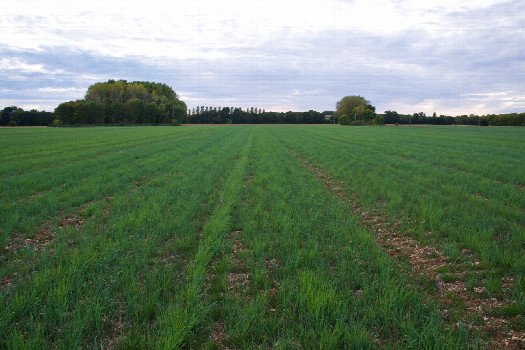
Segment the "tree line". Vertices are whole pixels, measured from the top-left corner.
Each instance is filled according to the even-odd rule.
[[[15,106],[11,106],[9,107],[5,107],[0,113],[0,126],[47,126],[51,125],[55,118],[54,113],[50,112],[42,111],[38,111],[34,109],[27,111],[24,110]]]
[[[472,114],[455,116],[439,115],[438,117],[435,112],[432,116],[428,116],[423,112],[411,114],[400,114],[394,111],[388,110],[383,114],[384,120],[386,124],[420,124],[443,125],[468,125],[491,126],[525,126],[525,113],[495,114],[491,114],[480,116]]]
[[[402,114],[389,110],[381,114],[376,113],[376,107],[362,96],[346,96],[337,102],[335,111],[318,112],[311,110],[304,112],[268,112],[259,108],[219,107],[206,107],[202,106],[189,110],[172,88],[164,84],[140,81],[128,82],[124,80],[111,80],[91,85],[86,92],[84,99],[62,103],[55,108],[54,113],[34,110],[28,111],[13,106],[4,108],[0,114],[0,126],[23,126],[96,125],[104,124],[119,125],[142,124],[169,124],[178,125],[182,123],[203,124],[313,124],[339,123],[343,125],[392,124],[413,124],[503,126],[525,126],[525,113],[478,115],[463,115],[455,117],[435,114],[428,116],[422,112],[411,114]]]
[[[207,108],[208,107],[195,111],[190,111],[186,118],[186,123],[197,124],[320,124],[330,122],[326,118],[325,114],[311,110],[304,112],[267,112],[260,109],[254,108],[244,110],[241,108],[229,107],[217,108],[213,107]]]
[[[135,111],[128,117],[122,114],[126,112],[116,107],[116,112],[106,105],[87,103],[82,100],[64,103],[66,107],[61,107],[70,109],[67,113],[74,118],[69,119],[62,116],[57,118],[57,113],[33,110],[27,111],[15,106],[5,107],[0,113],[0,126],[34,126],[106,124],[176,124],[180,123],[199,124],[299,124],[333,124],[335,111],[281,112],[260,112],[256,113],[238,108],[227,107],[219,109],[213,108],[198,114],[187,114],[182,107],[176,107],[170,112],[166,108],[155,106],[156,110],[150,105],[135,106],[127,111]],[[358,119],[356,114],[356,120],[343,116],[335,117],[335,123],[359,125],[374,124],[407,124],[458,125],[503,126],[525,126],[525,113],[477,115],[462,115],[458,116],[436,115],[428,116],[422,112],[410,114],[401,114],[390,110],[380,114],[374,114],[373,119]],[[143,118],[146,114],[150,118]]]

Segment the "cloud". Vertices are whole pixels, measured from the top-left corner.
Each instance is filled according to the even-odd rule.
[[[0,43],[0,99],[3,103],[39,105],[36,101],[65,101],[82,97],[89,84],[110,79],[145,80],[163,82],[173,87],[191,107],[199,105],[229,105],[284,110],[333,109],[337,100],[347,95],[364,95],[381,111],[389,109],[404,113],[419,111],[455,114],[511,112],[523,107],[525,68],[525,44],[522,40],[525,26],[525,2],[480,0],[423,2],[414,0],[394,1],[286,1],[268,0],[263,2],[229,1],[215,3],[203,0],[188,2],[106,2],[33,1],[21,0],[5,5]],[[53,109],[53,102],[46,102],[41,105]],[[503,92],[507,95],[489,95]]]

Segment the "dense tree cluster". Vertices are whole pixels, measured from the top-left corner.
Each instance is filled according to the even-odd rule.
[[[187,117],[186,122],[196,124],[227,124],[231,123],[236,124],[319,124],[329,122],[325,118],[324,114],[312,110],[305,112],[268,112],[253,107],[249,109],[244,110],[240,108],[228,107],[219,108],[211,107],[205,107],[192,110]]]
[[[115,81],[111,80],[103,83],[97,83],[89,87],[84,99],[62,103],[55,110],[55,116],[61,123],[70,125],[79,124],[149,124],[170,123],[174,120],[179,123],[184,121],[186,114],[186,106],[184,102],[180,101],[176,93],[168,85],[150,82],[128,82],[124,80]]]
[[[488,126],[486,125],[497,126],[525,126],[525,113],[516,114],[518,113],[513,113],[511,114],[501,114],[497,115],[493,114],[480,117],[479,118],[478,124],[482,126]]]
[[[343,125],[352,124],[365,124],[372,123],[376,117],[375,108],[368,100],[361,96],[346,96],[337,102],[335,115],[339,119],[339,123]],[[375,123],[379,122],[375,119]]]
[[[22,109],[15,106],[6,107],[1,111],[0,116],[0,126],[7,126],[9,125],[14,126],[46,126],[51,124],[55,118],[53,112],[39,111],[35,110],[25,111]]]
[[[437,116],[435,112],[431,117],[422,112],[411,114],[400,114],[394,111],[388,110],[383,115],[386,124],[421,124],[444,125],[460,125],[501,126],[525,126],[525,113],[500,114],[498,115],[493,114],[491,115],[480,116],[472,114],[468,115],[462,115],[454,117],[445,115]]]

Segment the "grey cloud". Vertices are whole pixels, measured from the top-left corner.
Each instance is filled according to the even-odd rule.
[[[380,112],[400,101],[407,105],[417,105],[428,99],[438,101],[444,109],[470,108],[480,103],[481,97],[467,94],[503,91],[514,91],[516,96],[525,95],[522,83],[525,77],[525,44],[520,34],[525,26],[525,4],[516,1],[468,12],[447,13],[446,24],[430,23],[425,27],[411,28],[398,35],[384,35],[355,31],[296,32],[289,28],[272,28],[272,39],[258,45],[241,46],[225,43],[207,50],[219,53],[220,59],[193,58],[189,59],[126,57],[121,58],[64,47],[44,47],[37,50],[22,51],[0,46],[2,57],[16,57],[30,64],[41,64],[46,70],[63,72],[54,75],[0,70],[0,84],[20,93],[0,93],[0,99],[23,98],[26,90],[41,87],[85,88],[98,80],[116,79],[160,81],[189,96],[188,107],[218,103],[266,108],[280,104],[294,105],[298,110],[314,109],[318,110],[333,109],[337,100],[346,95],[361,94],[373,102]],[[511,112],[524,101],[518,98],[511,108],[494,98],[484,98],[493,103],[495,112]],[[53,97],[51,93],[26,95],[27,100]],[[28,77],[26,81],[16,81],[8,79],[14,76]],[[235,26],[235,21],[224,25]]]

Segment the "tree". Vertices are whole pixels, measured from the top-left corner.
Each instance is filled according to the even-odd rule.
[[[139,123],[143,123],[141,122],[152,123],[158,123],[159,121],[159,111],[155,102],[150,102],[144,106],[143,118],[139,121],[136,122]]]
[[[120,102],[113,102],[105,107],[107,108],[106,112],[109,119],[107,122],[113,124],[120,123],[122,120],[122,116],[124,108],[123,106],[125,106]]]
[[[83,119],[83,109],[85,101],[83,100],[77,100],[72,103],[73,109],[73,115],[71,124],[83,124],[85,123]]]
[[[387,110],[389,111],[385,111],[384,114],[385,123],[389,124],[393,124],[401,122],[400,121],[400,116],[397,111],[393,111]]]
[[[364,97],[360,96],[346,96],[336,103],[336,117],[340,118],[339,117],[346,114],[348,116],[353,117],[355,112],[357,112],[353,110],[361,106],[363,111],[364,111],[370,103]]]
[[[347,115],[345,114],[344,114],[338,118],[338,123],[341,125],[349,125],[349,119]]]
[[[421,112],[417,113],[413,113],[411,121],[411,123],[416,124],[422,124],[423,122],[426,118],[426,114],[424,112]]]
[[[102,103],[107,94],[107,87],[105,83],[97,83],[95,84],[90,86],[87,91],[85,96],[85,100],[88,102]]]
[[[167,109],[165,104],[160,104],[157,106],[158,116],[158,123],[161,123],[166,124],[170,122],[169,113],[169,112]]]
[[[102,124],[104,121],[104,105],[89,101],[84,103],[82,111],[82,122],[88,124]]]
[[[98,111],[98,106],[102,106],[104,114],[104,118],[101,122],[110,123],[117,123],[121,121],[123,116],[125,116],[134,123],[152,122],[153,123],[166,123],[170,122],[170,116],[173,106],[181,105],[186,109],[184,102],[180,101],[178,95],[168,86],[164,84],[142,81],[127,82],[126,80],[109,80],[106,82],[101,82],[91,85],[86,92],[84,100],[74,101],[72,117],[60,119],[66,124],[100,122],[101,120]],[[58,111],[67,114],[67,106],[63,106],[62,110]],[[146,113],[143,112],[146,105]],[[85,112],[81,111],[85,106]]]
[[[69,101],[71,102],[65,102],[60,104],[55,108],[54,113],[56,118],[60,120],[65,124],[72,124],[74,123],[73,116],[73,102]]]
[[[483,117],[479,118],[478,122],[479,126],[487,126],[489,125],[488,120],[486,117]]]
[[[129,119],[131,123],[131,124],[136,123],[142,119],[143,112],[144,106],[143,102],[139,99],[137,98],[131,98],[126,102],[124,107],[125,107],[126,114]]]
[[[361,116],[362,119],[366,121],[372,121],[376,116],[375,112],[372,109],[366,108],[363,112]],[[384,121],[383,119],[383,123],[384,125]]]
[[[9,123],[13,118],[18,108],[14,106],[10,107],[5,107],[2,111],[0,115],[0,125],[7,126]]]
[[[374,121],[373,119],[374,124],[379,125],[384,125],[385,123],[385,118],[383,116],[379,115],[377,115],[374,119]]]

